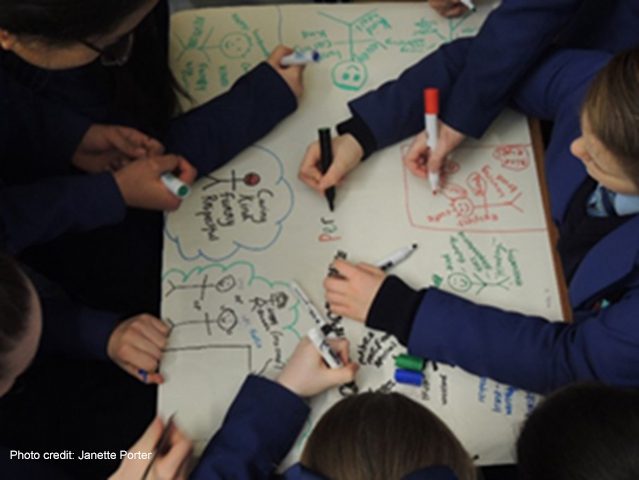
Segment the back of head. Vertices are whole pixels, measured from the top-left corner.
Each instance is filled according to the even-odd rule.
[[[0,254],[0,383],[8,373],[8,366],[4,360],[7,354],[11,352],[22,339],[27,332],[31,305],[31,295],[26,277],[22,273],[16,262],[4,254]]]
[[[0,0],[0,28],[7,30],[14,34],[42,39],[51,44],[66,44],[88,39],[94,36],[107,34],[113,31],[123,19],[144,5],[149,0]]]
[[[639,49],[634,49],[616,55],[599,73],[592,82],[583,103],[582,113],[587,118],[593,133],[620,161],[625,174],[639,187],[639,136],[637,132],[639,128]]]
[[[532,414],[526,423],[517,444],[518,466],[521,480],[633,480],[639,478],[639,392],[595,384],[582,384],[563,389],[548,397]]]
[[[313,431],[302,454],[301,462],[304,466],[333,480],[397,480],[421,468],[436,465],[448,466],[456,473],[459,480],[474,480],[476,475],[472,460],[454,435],[441,420],[423,406],[397,393],[384,393],[374,392],[348,397],[334,405],[321,419]]]

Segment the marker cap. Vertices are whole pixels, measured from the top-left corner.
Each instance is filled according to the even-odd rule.
[[[424,378],[424,374],[421,372],[417,372],[409,370],[401,369],[396,369],[395,372],[394,378],[396,382],[404,384],[409,384],[419,386],[423,385]]]
[[[404,369],[414,371],[423,371],[425,364],[425,360],[422,358],[410,355],[404,354],[400,354],[395,359],[395,366],[400,369]]]
[[[425,88],[424,91],[424,110],[425,114],[431,114],[438,115],[439,111],[439,88]]]

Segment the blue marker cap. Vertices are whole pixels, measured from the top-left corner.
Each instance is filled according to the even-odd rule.
[[[396,382],[404,384],[409,384],[419,386],[423,385],[424,377],[424,373],[420,372],[402,369],[396,369],[395,372],[394,378]]]
[[[137,373],[141,376],[144,383],[148,383],[148,373],[147,371],[143,369],[139,369]]]

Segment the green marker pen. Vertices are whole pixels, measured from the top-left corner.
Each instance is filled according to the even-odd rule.
[[[174,175],[168,172],[161,175],[161,180],[170,191],[180,199],[184,199],[189,196],[190,192],[190,187]]]

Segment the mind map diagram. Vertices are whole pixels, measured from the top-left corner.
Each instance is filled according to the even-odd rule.
[[[443,42],[450,41],[462,35],[471,35],[476,33],[477,27],[465,26],[470,14],[465,15],[458,19],[442,20],[423,17],[413,24],[413,31],[406,37],[395,28],[389,15],[382,13],[376,8],[357,16],[351,20],[346,20],[343,13],[319,11],[318,16],[333,24],[330,28],[318,28],[302,30],[300,39],[294,47],[300,50],[316,50],[320,53],[322,61],[337,60],[331,69],[331,79],[334,86],[345,91],[359,91],[367,85],[369,74],[367,63],[381,52],[390,50],[402,54],[425,54],[433,50]]]
[[[165,236],[175,243],[181,257],[186,260],[201,258],[212,261],[219,261],[231,257],[240,249],[259,251],[267,249],[279,238],[286,220],[293,208],[294,196],[291,186],[284,176],[283,162],[271,151],[256,144],[248,148],[231,163],[200,179],[189,196],[180,207],[180,215],[172,215],[167,218]]]
[[[530,182],[532,150],[530,145],[517,144],[473,147],[460,147],[446,162],[442,171],[442,187],[440,192],[436,195],[404,167],[405,204],[410,224],[415,228],[451,232],[458,231],[496,233],[520,233],[546,230],[544,226],[539,224],[539,218],[528,211],[531,202],[527,199],[527,189],[522,187],[524,182]],[[402,156],[406,154],[408,146],[401,146]],[[464,162],[464,157],[478,157],[469,162]],[[466,163],[474,165],[469,167]]]
[[[240,76],[268,57],[272,49],[279,44],[287,44],[299,51],[318,50],[322,64],[329,64],[327,71],[335,88],[348,91],[359,91],[366,87],[369,79],[369,62],[384,51],[407,55],[426,55],[442,43],[464,36],[474,35],[478,30],[480,21],[470,13],[456,19],[446,19],[425,15],[412,22],[410,32],[398,27],[391,10],[375,8],[349,19],[349,11],[344,9],[323,9],[310,13],[309,18],[313,18],[312,27],[294,26],[300,23],[298,18],[287,25],[287,6],[264,7],[262,15],[255,17],[247,15],[239,9],[218,12],[215,18],[202,14],[180,19],[188,23],[175,30],[181,32],[172,34],[171,57],[178,80],[187,92],[201,100],[224,90]]]

